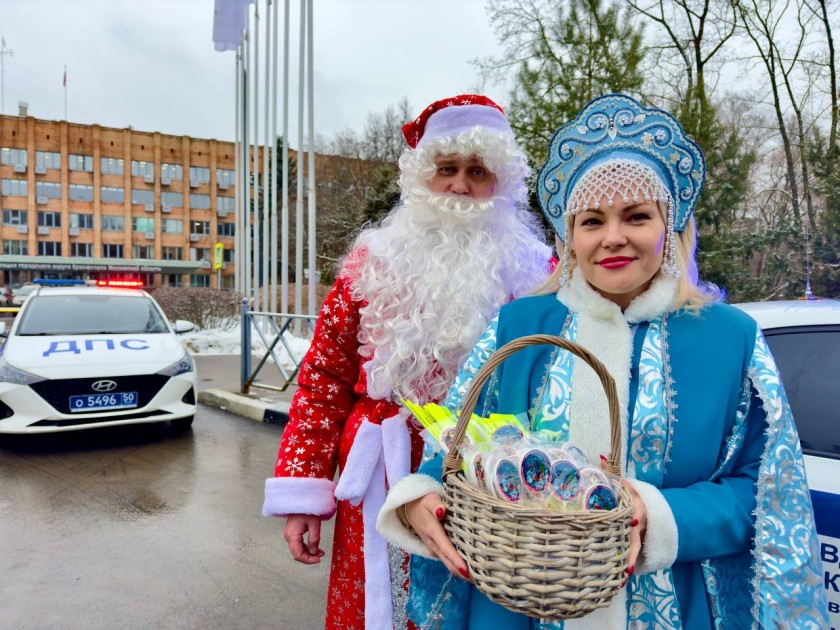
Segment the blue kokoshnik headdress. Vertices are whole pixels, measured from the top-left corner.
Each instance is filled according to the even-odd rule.
[[[706,169],[704,156],[698,145],[686,135],[680,123],[670,114],[660,109],[645,107],[633,98],[620,94],[609,94],[595,99],[588,103],[575,118],[558,129],[549,144],[546,161],[539,171],[537,181],[537,196],[543,213],[560,239],[566,242],[566,219],[591,204],[597,206],[604,195],[610,200],[617,193],[621,193],[626,203],[631,193],[634,198],[657,199],[665,203],[668,211],[670,253],[673,258],[673,232],[681,232],[685,227],[695,207],[705,179]]]

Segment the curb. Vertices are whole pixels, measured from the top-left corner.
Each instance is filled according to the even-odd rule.
[[[289,403],[281,401],[276,403],[270,403],[227,391],[215,389],[198,391],[198,402],[221,409],[233,414],[256,421],[283,426],[288,422]]]

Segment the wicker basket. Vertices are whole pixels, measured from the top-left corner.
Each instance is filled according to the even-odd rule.
[[[608,605],[621,588],[630,542],[631,499],[626,489],[621,489],[616,510],[564,512],[518,506],[491,497],[469,483],[462,472],[462,459],[458,448],[451,448],[445,459],[443,474],[448,515],[445,526],[453,543],[466,561],[475,586],[493,601],[513,611],[532,617],[548,620],[577,618]],[[478,373],[464,401],[454,438],[454,446],[462,443],[482,387],[504,358],[525,347],[542,344],[558,346],[572,352],[591,366],[600,378],[608,399],[611,425],[611,448],[605,471],[620,476],[618,462],[621,440],[618,406],[614,380],[600,361],[582,346],[551,335],[531,335],[512,341],[496,351]]]

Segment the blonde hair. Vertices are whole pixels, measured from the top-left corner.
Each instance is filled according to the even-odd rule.
[[[696,259],[697,235],[695,219],[692,215],[683,231],[675,233],[676,265],[679,270],[678,289],[674,304],[674,310],[681,309],[696,314],[706,305],[722,301],[724,297],[723,291],[712,283],[700,281]],[[556,293],[561,287],[563,276],[562,262],[566,245],[559,238],[555,237],[556,250],[560,262],[545,281],[533,291],[533,295],[542,295]],[[573,234],[574,216],[565,217],[567,238]],[[575,258],[570,256],[568,260],[568,273],[570,276],[576,265]],[[661,203],[657,203],[667,225],[667,219]]]

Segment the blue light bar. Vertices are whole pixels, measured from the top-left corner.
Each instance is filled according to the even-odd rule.
[[[35,279],[32,283],[44,286],[70,286],[85,285],[87,281],[76,279]]]

